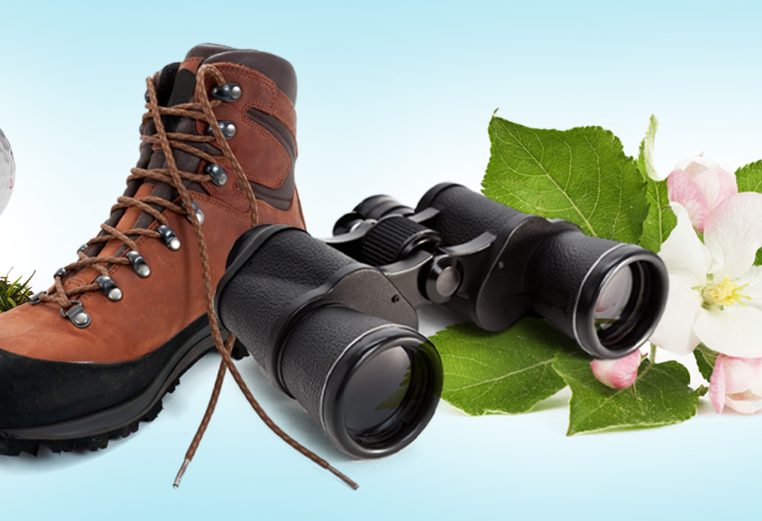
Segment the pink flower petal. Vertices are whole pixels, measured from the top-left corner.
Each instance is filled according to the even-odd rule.
[[[737,396],[733,395],[729,395],[727,399],[726,406],[736,412],[742,414],[755,414],[762,411],[762,397],[753,394],[749,392]]]
[[[762,380],[762,359],[758,358],[754,358],[736,357],[723,355],[726,375],[726,393],[730,395],[738,393],[743,393],[751,389],[754,384]]]
[[[715,409],[719,413],[726,408],[742,414],[754,414],[762,410],[762,358],[746,358],[732,357],[720,354],[717,358],[710,382],[710,398]]]
[[[696,175],[707,170],[718,168],[721,168],[717,163],[701,154],[684,159],[675,166],[674,170],[681,170],[691,175]]]
[[[726,396],[725,387],[725,383],[726,377],[724,369],[724,355],[719,355],[718,354],[710,381],[710,390],[709,392],[711,401],[714,408],[717,413],[722,413],[724,409]]]
[[[681,170],[675,170],[668,176],[667,181],[669,199],[682,205],[687,210],[693,225],[696,229],[703,230],[704,224],[710,208],[706,196],[700,187],[691,175]]]
[[[703,193],[709,208],[709,214],[715,208],[731,197],[738,193],[737,181],[735,175],[720,168],[703,171],[692,178],[696,184]]]
[[[615,389],[624,389],[633,385],[638,375],[638,371],[641,361],[641,357],[640,352],[636,350],[628,355],[619,359],[613,360],[592,360],[590,364],[593,373],[597,380],[608,387]]]

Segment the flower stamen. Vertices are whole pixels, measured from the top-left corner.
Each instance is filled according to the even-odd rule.
[[[709,283],[702,289],[701,294],[706,308],[718,307],[721,309],[727,306],[735,304],[746,304],[751,301],[751,297],[742,293],[749,284],[739,284],[734,280],[726,276],[717,283]]]

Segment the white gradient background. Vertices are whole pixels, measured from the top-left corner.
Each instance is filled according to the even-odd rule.
[[[383,190],[413,204],[426,188],[442,180],[455,180],[477,189],[489,156],[487,125],[492,111],[529,126],[563,128],[597,123],[615,132],[633,155],[652,112],[660,118],[656,164],[665,172],[682,157],[703,151],[731,169],[762,157],[759,7],[749,2],[643,1],[626,6],[613,2],[388,2],[356,5],[327,2],[228,2],[121,2],[117,4],[14,3],[2,6],[0,125],[14,146],[18,168],[16,192],[0,221],[0,272],[14,266],[14,273],[37,271],[36,288],[48,287],[53,270],[73,259],[76,248],[98,230],[137,156],[138,126],[143,109],[144,78],[203,40],[271,51],[292,60],[300,76],[298,180],[311,232],[325,236],[335,218],[364,196]],[[171,481],[203,411],[217,362],[212,356],[190,371],[158,420],[102,453],[1,459],[0,464],[0,516],[4,519],[203,519],[237,515],[252,519],[637,519],[659,517],[759,519],[759,468],[762,457],[762,417],[715,416],[704,403],[699,417],[678,427],[565,438],[567,397],[561,394],[532,415],[468,418],[443,404],[427,431],[403,453],[378,462],[350,462],[332,449],[295,405],[273,391],[249,359],[241,367],[266,407],[289,430],[362,484],[355,493],[286,446],[258,421],[233,385],[226,385],[219,410],[180,490],[172,490]],[[424,325],[430,334],[443,319],[435,317]]]

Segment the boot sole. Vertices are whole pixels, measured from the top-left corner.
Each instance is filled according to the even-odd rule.
[[[111,440],[125,438],[138,430],[141,423],[154,421],[163,408],[163,398],[168,394],[173,392],[180,383],[180,377],[205,355],[215,350],[214,342],[207,328],[194,335],[181,347],[145,391],[134,397],[115,406],[85,416],[48,425],[21,429],[8,429],[0,431],[0,455],[17,456],[26,453],[36,456],[40,448],[46,446],[54,453],[78,451],[95,451],[106,448]],[[240,360],[249,354],[241,344],[236,342],[231,355],[236,360]]]

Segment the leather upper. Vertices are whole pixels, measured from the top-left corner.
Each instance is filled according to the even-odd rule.
[[[139,278],[130,265],[112,265],[108,273],[123,292],[123,300],[111,303],[101,292],[89,292],[78,298],[92,317],[91,326],[80,330],[60,315],[59,307],[51,302],[35,305],[26,304],[0,315],[0,351],[40,360],[68,362],[120,363],[138,359],[158,349],[206,312],[199,251],[191,224],[185,217],[166,210],[170,226],[183,243],[179,251],[171,251],[159,239],[140,237],[135,239],[141,253],[152,270],[149,278]],[[239,83],[243,96],[235,102],[220,104],[215,110],[217,120],[232,120],[239,130],[228,142],[259,196],[262,190],[279,190],[278,195],[287,203],[276,206],[259,197],[257,205],[260,223],[281,223],[304,228],[304,222],[298,197],[292,180],[294,157],[263,127],[246,115],[252,106],[280,122],[295,137],[296,117],[292,100],[270,79],[261,72],[241,64],[219,60],[215,64],[227,81]],[[229,173],[229,180],[222,188],[206,182],[203,187],[208,193],[193,192],[193,198],[206,215],[203,229],[208,249],[213,282],[215,286],[223,274],[228,254],[236,239],[251,226],[246,197],[238,187],[230,165],[220,163]],[[85,269],[64,280],[67,287],[91,283],[99,273],[92,269]],[[141,216],[140,210],[131,208],[118,215],[117,229],[129,229]],[[144,182],[138,187],[128,187],[127,194],[148,195],[156,188],[152,182]],[[100,255],[111,255],[124,249],[119,241],[111,241],[101,251]],[[195,72],[204,57],[192,56],[180,68]],[[149,158],[144,146],[138,166],[144,166]],[[196,173],[203,173],[207,163],[197,160]],[[196,132],[206,132],[198,123]],[[159,223],[153,222],[148,228],[156,228]],[[156,151],[149,161],[155,161]]]

